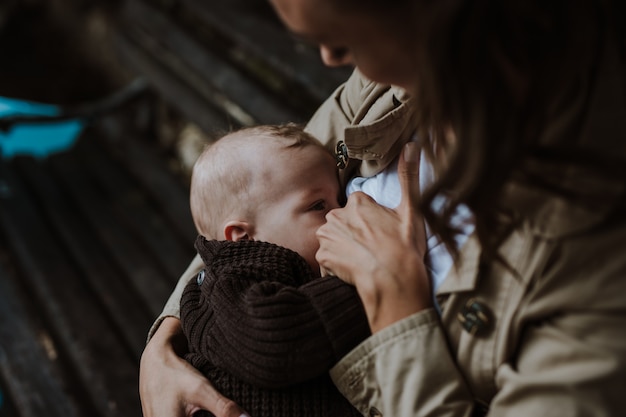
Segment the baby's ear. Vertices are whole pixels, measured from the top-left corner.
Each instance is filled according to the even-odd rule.
[[[249,223],[242,221],[229,221],[224,227],[224,240],[236,242],[242,240],[252,240],[252,227]]]

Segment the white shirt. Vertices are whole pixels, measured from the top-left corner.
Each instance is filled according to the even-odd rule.
[[[345,192],[348,196],[356,191],[362,191],[374,199],[378,204],[390,208],[395,208],[400,204],[402,195],[397,170],[398,160],[396,159],[382,172],[372,177],[355,177],[348,182]],[[434,235],[426,223],[427,253],[429,260],[429,272],[434,293],[445,278],[453,264],[452,257],[443,243]],[[457,208],[457,212],[452,219],[452,223],[463,232],[456,236],[456,243],[459,248],[465,241],[474,228],[471,218],[471,214],[468,208],[462,205]],[[422,151],[420,158],[419,181],[420,190],[424,190],[434,182],[434,169]],[[436,209],[442,207],[444,201],[436,198],[432,205]]]

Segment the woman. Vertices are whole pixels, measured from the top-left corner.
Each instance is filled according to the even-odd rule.
[[[593,0],[428,1],[424,0],[271,0],[277,12],[292,32],[319,44],[323,60],[330,65],[353,62],[368,79],[403,87],[413,96],[422,130],[431,132],[444,160],[438,181],[413,206],[394,211],[381,208],[359,193],[352,195],[345,208],[333,211],[318,233],[320,249],[316,257],[323,267],[356,286],[365,306],[373,336],[347,355],[330,373],[341,392],[365,415],[401,416],[538,415],[614,415],[626,406],[626,337],[626,280],[626,217],[626,76],[623,1]],[[476,232],[458,252],[457,264],[436,292],[441,315],[432,306],[415,226],[417,209],[452,248],[453,233],[449,219],[461,203],[473,211]],[[219,416],[239,416],[240,410],[201,381],[194,383],[186,372],[183,387],[156,402],[150,395],[157,390],[142,388],[142,400],[149,416],[165,401],[170,410],[209,408]],[[446,202],[442,213],[435,214],[431,207],[445,191]],[[141,372],[156,361],[149,344]]]

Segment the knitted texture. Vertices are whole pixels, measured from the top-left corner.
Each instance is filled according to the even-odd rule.
[[[199,279],[192,279],[185,289],[181,301],[181,319],[184,332],[188,339],[190,351],[186,358],[191,364],[205,374],[218,390],[236,402],[255,417],[280,416],[355,416],[360,415],[338,392],[328,377],[328,371],[336,362],[370,334],[362,304],[353,287],[334,277],[316,278],[307,263],[295,252],[269,243],[248,241],[233,242],[211,241],[199,237],[195,245],[206,266]]]

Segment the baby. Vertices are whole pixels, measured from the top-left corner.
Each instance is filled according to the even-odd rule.
[[[361,302],[353,287],[334,277],[321,277],[315,254],[319,246],[315,233],[330,210],[339,207],[341,193],[334,157],[315,139],[296,125],[250,127],[228,134],[206,149],[195,164],[192,176],[190,204],[196,227],[200,234],[195,245],[206,266],[185,288],[181,301],[181,323],[191,351],[185,358],[206,376],[222,394],[232,399],[254,416],[356,416],[361,415],[337,391],[327,373],[338,360],[371,334]]]
[[[192,176],[190,204],[193,218],[200,235],[195,245],[206,266],[186,287],[181,300],[181,322],[191,350],[186,359],[207,376],[219,391],[256,417],[273,416],[343,416],[360,415],[336,390],[326,373],[336,362],[371,334],[361,301],[354,288],[335,277],[321,277],[315,255],[319,247],[316,233],[329,211],[340,206],[343,195],[339,182],[335,158],[314,138],[294,124],[277,126],[259,126],[230,133],[206,149],[195,164]],[[351,179],[346,192],[363,191],[370,195],[380,204],[394,208],[399,202],[401,196],[395,163],[388,170],[373,177]],[[452,264],[452,258],[443,246],[427,231],[429,273],[436,288]],[[432,179],[432,167],[423,156],[420,165],[420,188],[424,189]],[[460,245],[469,232],[458,236]]]

